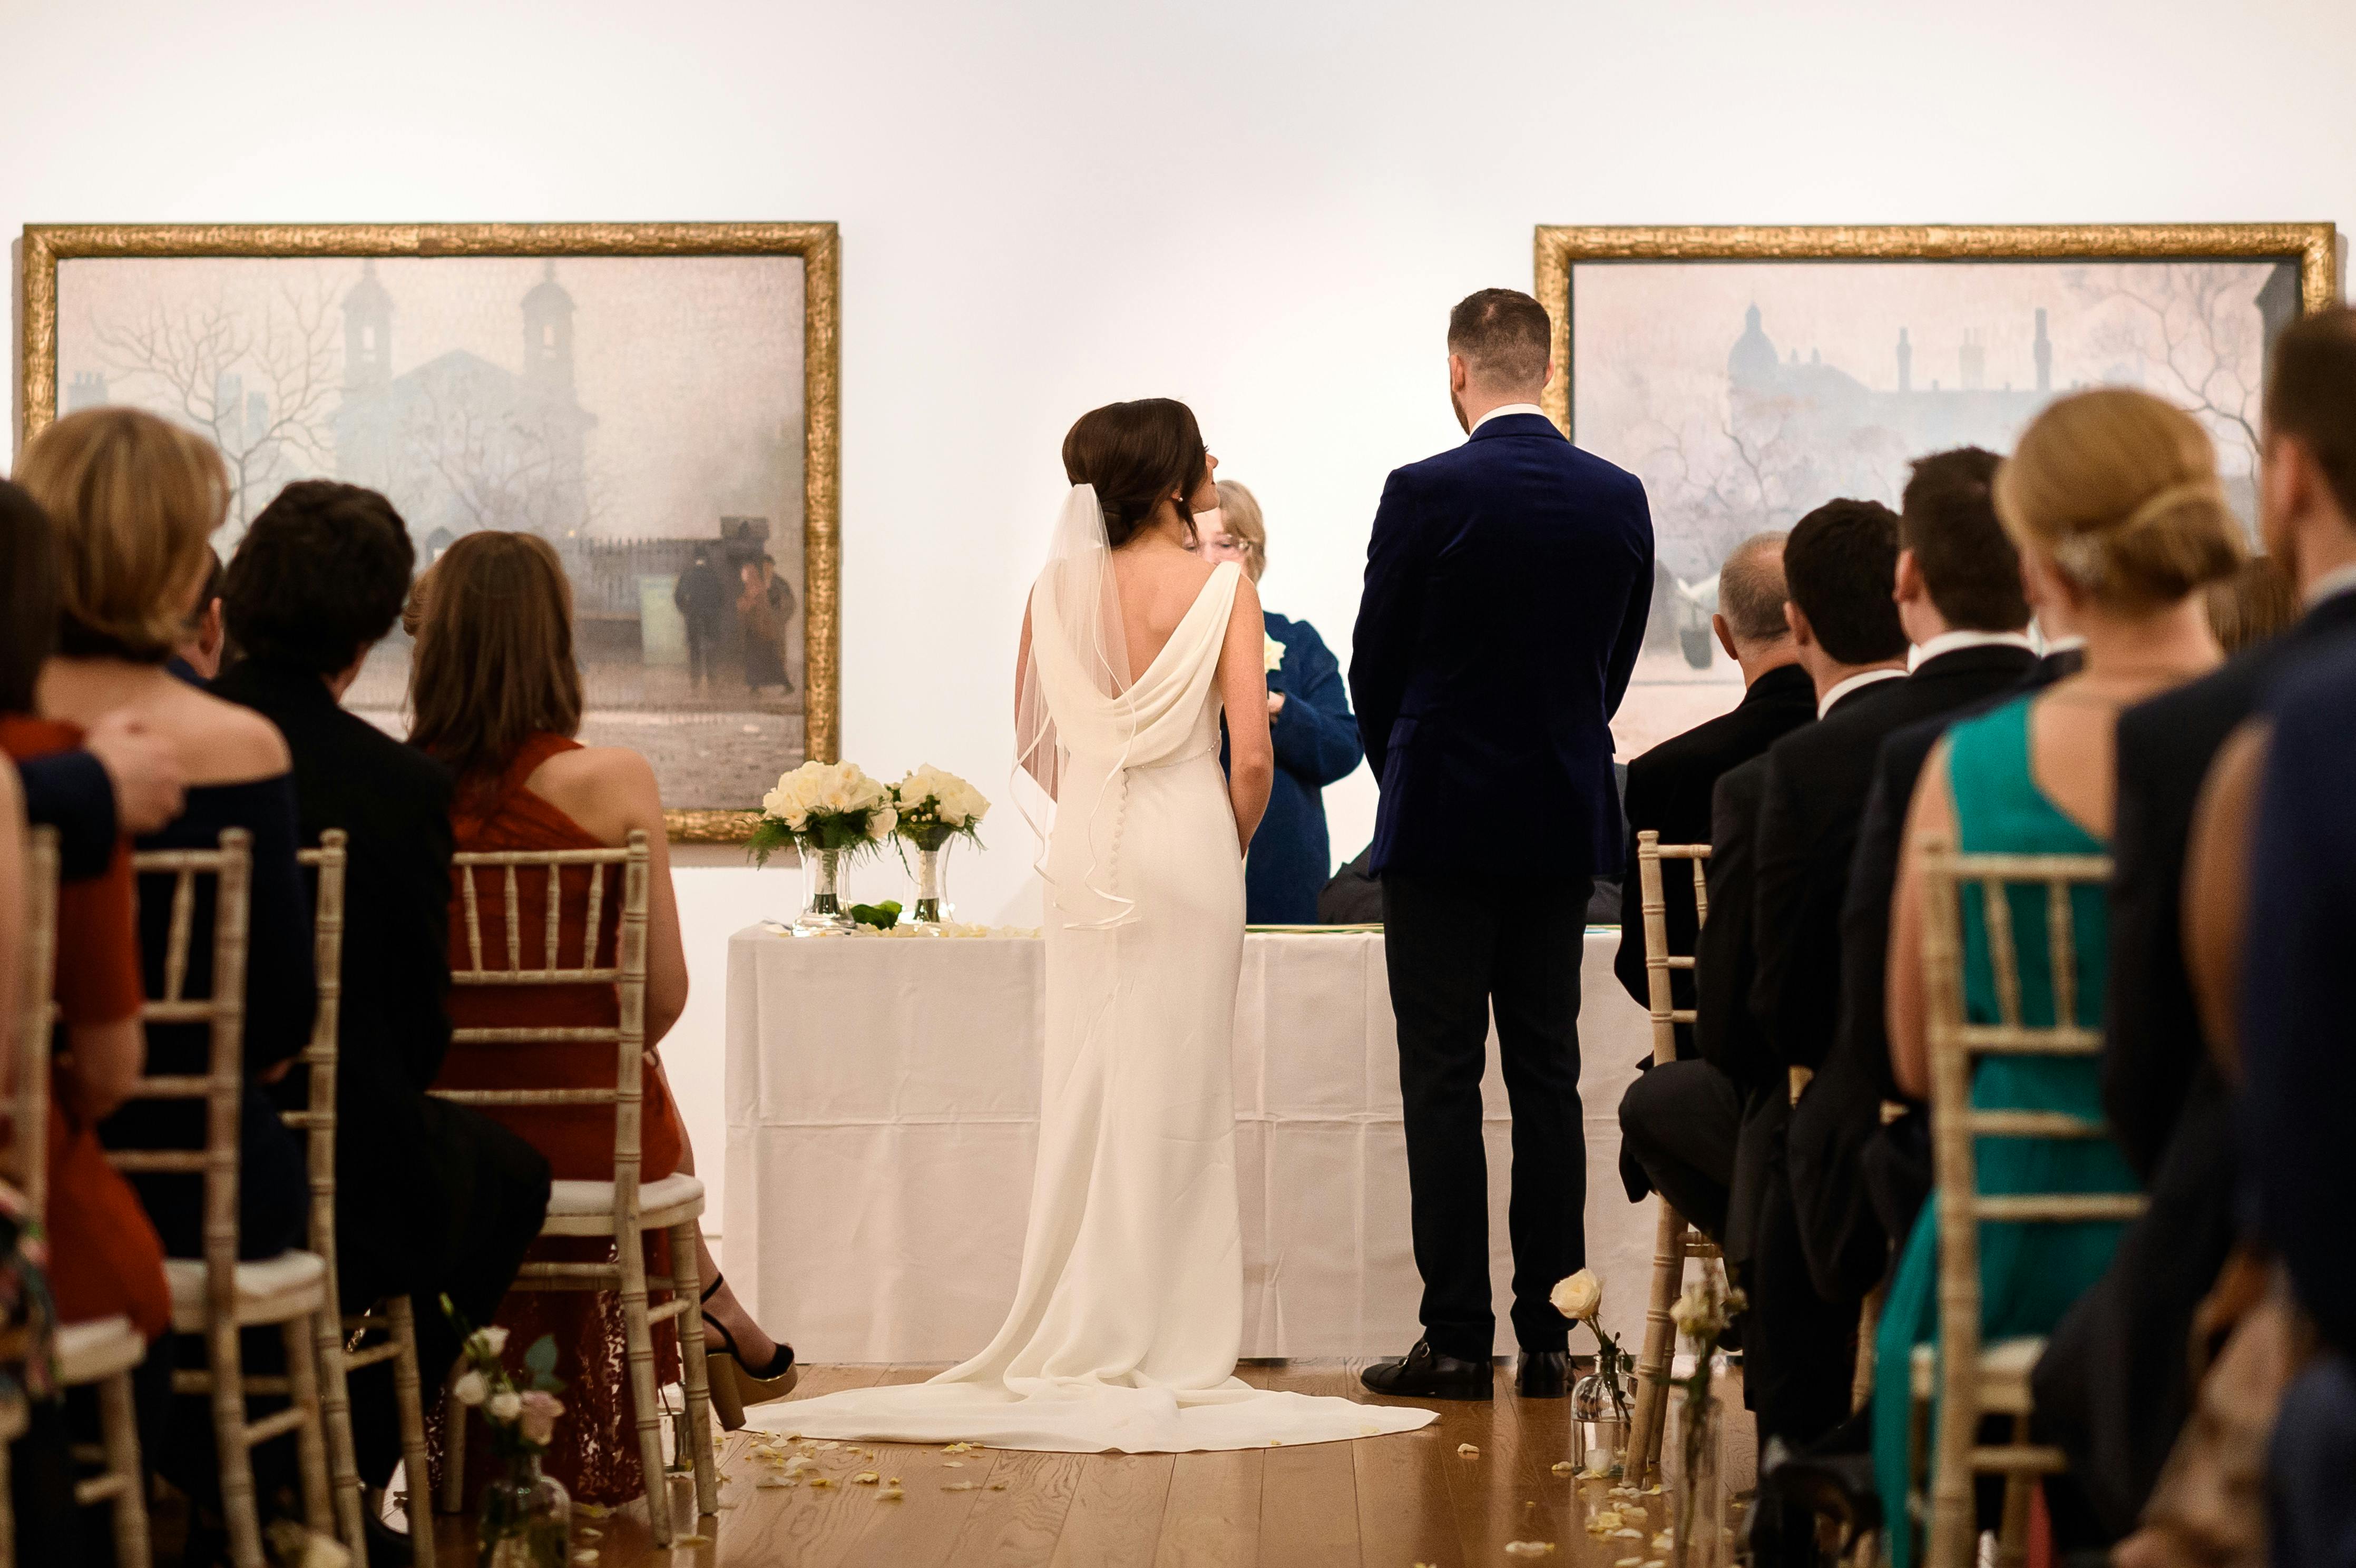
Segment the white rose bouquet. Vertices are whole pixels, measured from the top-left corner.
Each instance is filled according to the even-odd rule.
[[[954,837],[964,837],[979,845],[978,827],[991,805],[972,784],[956,775],[926,764],[912,771],[890,791],[896,819],[896,837],[924,851],[937,850]]]
[[[898,821],[891,790],[853,763],[809,762],[782,776],[761,802],[762,816],[747,842],[748,852],[757,866],[789,843],[803,850],[835,851],[851,856],[877,848],[893,834]]]

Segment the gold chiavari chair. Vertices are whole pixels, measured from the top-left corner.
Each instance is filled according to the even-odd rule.
[[[284,1435],[294,1435],[305,1515],[311,1531],[331,1536],[335,1531],[316,1349],[319,1320],[330,1313],[325,1262],[316,1253],[292,1250],[264,1260],[240,1262],[238,1189],[246,967],[249,935],[251,836],[242,829],[227,829],[213,850],[148,851],[134,855],[134,869],[144,878],[169,877],[173,888],[163,997],[149,998],[142,1014],[147,1023],[201,1023],[209,1026],[209,1050],[204,1073],[143,1077],[132,1092],[137,1099],[197,1101],[207,1110],[203,1149],[112,1150],[109,1157],[125,1172],[197,1176],[203,1182],[203,1259],[166,1259],[174,1330],[204,1339],[207,1365],[174,1372],[174,1392],[208,1396],[211,1405],[230,1552],[236,1568],[263,1568],[264,1556],[252,1462],[252,1448]],[[184,995],[199,878],[213,880],[215,899],[210,997],[196,999]],[[242,1370],[241,1329],[273,1326],[279,1328],[288,1368],[283,1375],[249,1375]],[[246,1417],[250,1397],[282,1395],[286,1408],[252,1421]]]
[[[1937,1395],[1925,1559],[1931,1568],[1969,1568],[1976,1556],[1975,1477],[1990,1471],[2007,1477],[1998,1560],[2008,1566],[2024,1563],[2031,1477],[2066,1467],[2061,1450],[2029,1443],[2030,1376],[2045,1341],[2035,1336],[1982,1345],[1979,1230],[1982,1223],[2130,1221],[2145,1208],[2140,1193],[1978,1192],[1976,1141],[1984,1137],[2085,1139],[2106,1136],[2101,1124],[2056,1111],[1975,1109],[1970,1101],[1976,1058],[1991,1055],[2087,1058],[2100,1053],[2103,1032],[2076,1024],[2077,976],[2072,891],[2108,885],[2112,862],[2103,856],[1963,854],[1937,841],[1923,852],[1923,936],[1939,1274],[1939,1345],[1916,1348],[1910,1367],[1916,1434],[1933,1425],[1929,1406]],[[2055,1021],[2031,1026],[2021,1019],[2019,953],[2008,891],[2015,885],[2043,888]],[[1981,889],[1987,939],[1998,995],[1999,1023],[1972,1024],[1965,1011],[1962,895],[1968,885]],[[2011,1441],[1985,1446],[1977,1440],[1982,1419],[1992,1414],[2012,1418]]]
[[[59,872],[58,837],[54,828],[33,827],[28,834],[24,862],[24,917],[20,938],[21,987],[16,1024],[16,1091],[8,1102],[9,1138],[0,1156],[0,1168],[24,1197],[27,1214],[45,1225],[47,1126]],[[11,1388],[0,1399],[0,1564],[15,1563],[13,1507],[9,1481],[9,1446],[28,1429],[29,1411],[21,1388]],[[136,1539],[145,1550],[145,1515]],[[137,1472],[134,1432],[133,1472]]]
[[[453,857],[466,926],[468,963],[452,966],[454,987],[614,985],[619,999],[617,1028],[527,1027],[455,1029],[453,1045],[492,1045],[557,1041],[614,1048],[616,1059],[615,1087],[434,1091],[446,1099],[477,1106],[612,1105],[615,1116],[613,1181],[556,1180],[541,1236],[605,1238],[616,1249],[612,1263],[526,1262],[511,1289],[617,1291],[623,1309],[630,1392],[656,1544],[669,1545],[673,1532],[661,1448],[661,1414],[654,1378],[652,1325],[676,1319],[688,1414],[688,1443],[700,1514],[713,1514],[718,1501],[696,1257],[704,1188],[695,1176],[680,1171],[641,1184],[640,1158],[649,862],[647,836],[635,830],[624,848],[460,853]],[[560,949],[562,875],[575,867],[585,874],[586,912],[578,965],[564,966]],[[466,1409],[452,1400],[447,1404],[443,1507],[457,1512],[463,1486]],[[498,877],[506,968],[487,967],[478,878]],[[524,885],[527,876],[544,883],[544,923],[540,969],[523,967]],[[622,901],[615,965],[600,967],[598,947],[608,868],[620,868]],[[642,1237],[649,1232],[669,1233],[671,1274],[667,1277],[648,1276]],[[650,1307],[649,1290],[668,1291],[669,1299]]]
[[[111,1503],[116,1558],[122,1563],[145,1563],[150,1538],[130,1372],[145,1359],[146,1342],[127,1317],[118,1316],[59,1328],[54,1345],[59,1387],[95,1387],[102,1438],[99,1445],[76,1445],[73,1457],[94,1471],[74,1484],[77,1506]],[[47,1146],[59,890],[59,854],[54,828],[36,828],[27,864],[27,896],[24,993],[21,1002],[11,1173],[35,1215],[47,1215]]]
[[[335,1148],[348,843],[342,829],[323,832],[319,848],[299,852],[300,863],[316,873],[314,901],[315,962],[318,999],[313,1036],[303,1055],[309,1077],[305,1109],[283,1115],[285,1124],[305,1133],[311,1196],[310,1242],[325,1262],[327,1309],[317,1320],[317,1350],[337,1531],[357,1558],[366,1554],[364,1508],[352,1433],[348,1381],[350,1372],[391,1361],[405,1473],[413,1503],[409,1509],[412,1556],[419,1568],[435,1568],[427,1474],[420,1376],[410,1300],[399,1296],[363,1314],[345,1315],[339,1299],[336,1227]]]
[[[1623,1469],[1629,1485],[1643,1487],[1658,1468],[1676,1335],[1669,1311],[1682,1290],[1686,1261],[1718,1257],[1719,1248],[1660,1197],[1654,1274],[1647,1303],[1645,1339],[1637,1369],[1637,1393]],[[1638,833],[1639,891],[1655,1067],[1677,1060],[1676,1026],[1694,1024],[1697,1009],[1675,1008],[1671,972],[1694,970],[1695,956],[1671,955],[1666,928],[1663,860],[1689,862],[1698,926],[1708,917],[1707,844],[1663,845],[1655,830]]]

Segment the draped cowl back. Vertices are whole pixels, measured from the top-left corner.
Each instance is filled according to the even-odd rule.
[[[1209,697],[1240,576],[1238,564],[1220,562],[1155,659],[1127,688],[1107,696],[1103,671],[1092,656],[1094,628],[1064,624],[1056,594],[1044,577],[1032,596],[1034,657],[1059,743],[1069,754],[1114,767],[1151,768],[1177,759],[1197,744],[1206,726],[1215,733],[1219,711]]]

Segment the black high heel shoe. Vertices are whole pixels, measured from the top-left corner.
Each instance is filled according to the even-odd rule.
[[[768,1361],[759,1368],[747,1367],[729,1330],[708,1312],[701,1315],[706,1339],[706,1364],[712,1401],[721,1414],[723,1430],[737,1430],[744,1425],[744,1406],[782,1399],[798,1385],[799,1370],[791,1346],[779,1341]],[[724,1275],[716,1275],[699,1298],[708,1302],[724,1282]]]

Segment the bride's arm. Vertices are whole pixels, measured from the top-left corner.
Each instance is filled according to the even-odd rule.
[[[1267,708],[1265,621],[1256,587],[1247,579],[1239,581],[1217,670],[1226,712],[1230,754],[1229,788],[1241,848],[1247,848],[1267,808],[1275,765]]]

